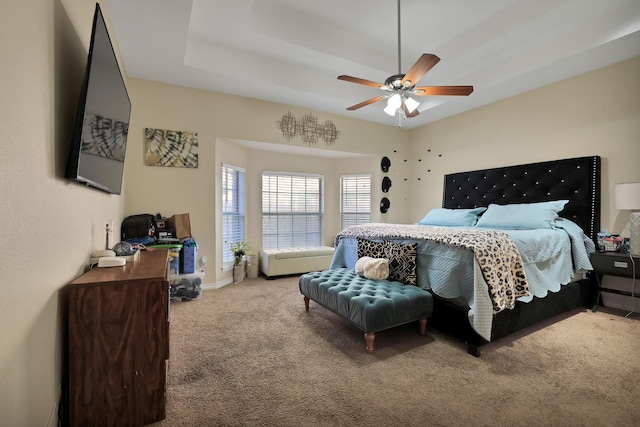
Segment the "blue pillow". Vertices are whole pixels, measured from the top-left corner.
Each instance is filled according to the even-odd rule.
[[[506,229],[547,229],[552,228],[554,221],[558,218],[558,214],[568,202],[568,200],[558,200],[545,202],[502,205],[490,204],[487,210],[479,219],[476,225],[478,227]]]
[[[451,209],[441,208],[433,209],[427,213],[425,217],[421,221],[416,224],[420,225],[447,226],[459,226],[463,227],[474,226],[478,219],[478,215],[486,210],[485,206],[480,208],[466,209]]]

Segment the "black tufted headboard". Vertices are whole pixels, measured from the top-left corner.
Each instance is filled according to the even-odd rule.
[[[485,206],[490,204],[527,203],[564,199],[569,200],[560,216],[571,220],[583,228],[585,234],[596,240],[596,235],[600,228],[600,156],[592,156],[551,161],[449,174],[444,177],[443,208],[469,208]]]

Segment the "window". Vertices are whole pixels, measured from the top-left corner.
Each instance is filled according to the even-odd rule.
[[[270,249],[321,246],[323,237],[323,197],[324,181],[322,176],[316,175],[295,174],[282,172],[265,172],[262,177],[262,245],[264,249]]]
[[[228,263],[233,262],[233,255],[228,247],[232,243],[245,240],[245,171],[240,168],[226,164],[222,164],[222,206],[223,222],[222,226],[223,240],[223,263]]]
[[[342,175],[341,180],[341,230],[351,225],[367,223],[371,221],[371,175]]]

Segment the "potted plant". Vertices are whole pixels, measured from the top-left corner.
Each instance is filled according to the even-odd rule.
[[[230,249],[233,255],[233,260],[234,264],[233,271],[233,278],[234,282],[240,282],[244,279],[246,272],[246,263],[247,265],[246,257],[247,253],[251,251],[251,248],[249,243],[245,241],[238,241],[230,244]]]

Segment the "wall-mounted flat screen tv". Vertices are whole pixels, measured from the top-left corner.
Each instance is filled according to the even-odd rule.
[[[121,190],[131,108],[131,104],[125,84],[99,4],[96,4],[86,71],[78,105],[76,118],[66,171],[66,177],[112,194],[120,194]]]

